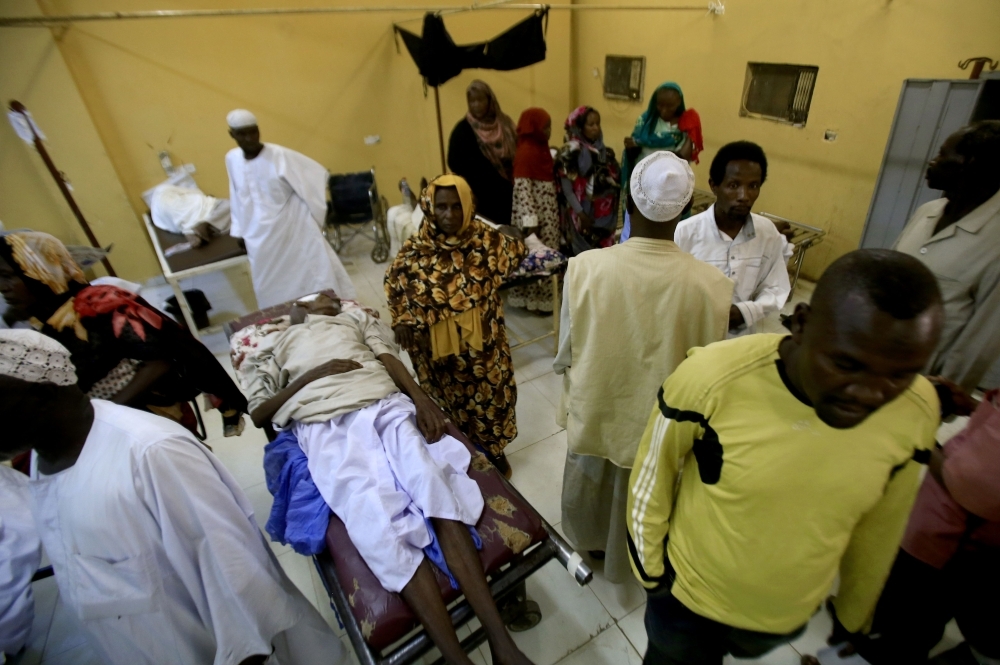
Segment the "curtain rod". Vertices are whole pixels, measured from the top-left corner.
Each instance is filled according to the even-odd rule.
[[[707,11],[717,14],[724,14],[724,6],[721,0],[716,0],[707,4],[679,6],[675,5],[601,5],[484,3],[465,6],[405,6],[286,8],[175,10],[157,10],[126,12],[103,12],[60,16],[0,17],[0,27],[50,27],[81,22],[111,21],[145,19],[194,18],[285,15],[375,13],[451,13],[494,10],[534,10],[543,9],[577,11]]]

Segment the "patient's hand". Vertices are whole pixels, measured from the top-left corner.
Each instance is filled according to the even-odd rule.
[[[400,324],[393,328],[397,343],[403,348],[409,350],[415,348],[415,335],[413,327],[408,325]]]
[[[445,434],[449,420],[435,403],[424,394],[414,399],[418,428],[429,444],[436,442]]]
[[[308,371],[309,381],[314,381],[324,377],[348,372],[362,368],[361,364],[353,360],[333,359],[322,364]]]

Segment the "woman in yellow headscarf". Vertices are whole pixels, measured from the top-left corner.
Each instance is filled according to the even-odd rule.
[[[516,229],[502,226],[498,230],[476,219],[473,193],[463,178],[447,174],[432,181],[420,197],[425,220],[417,234],[406,241],[385,276],[385,290],[397,339],[411,356],[421,386],[472,441],[480,445],[509,478],[510,469],[502,450],[516,435],[515,407],[516,389],[499,288],[524,257],[525,248]]]

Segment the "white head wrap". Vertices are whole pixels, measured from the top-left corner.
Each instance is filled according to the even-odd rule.
[[[645,218],[654,222],[668,222],[678,217],[693,195],[695,176],[687,161],[670,152],[660,151],[653,153],[642,160],[635,166],[630,179],[630,190],[636,206]]]
[[[255,126],[257,125],[257,120],[253,113],[244,109],[237,109],[227,113],[227,124],[232,129],[238,129]]]
[[[50,383],[61,386],[73,385],[77,383],[75,368],[70,359],[70,353],[63,345],[39,332],[28,329],[2,329],[0,333],[0,374],[33,383]]]

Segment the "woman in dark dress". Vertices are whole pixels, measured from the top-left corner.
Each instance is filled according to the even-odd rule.
[[[31,231],[0,232],[0,291],[7,302],[6,322],[25,321],[44,334],[60,342],[70,351],[80,388],[92,398],[104,399],[173,419],[197,434],[194,412],[187,403],[203,392],[209,394],[222,414],[225,436],[238,436],[243,428],[242,414],[247,412],[247,402],[240,390],[208,349],[185,329],[132,292],[109,285],[91,286],[65,246],[52,235]]]
[[[448,152],[448,165],[451,172],[464,178],[471,188],[476,198],[476,213],[498,224],[510,224],[513,196],[513,161],[516,148],[516,129],[510,117],[503,113],[491,88],[484,81],[474,80],[467,89],[468,111],[465,118],[458,122],[450,137]]]

